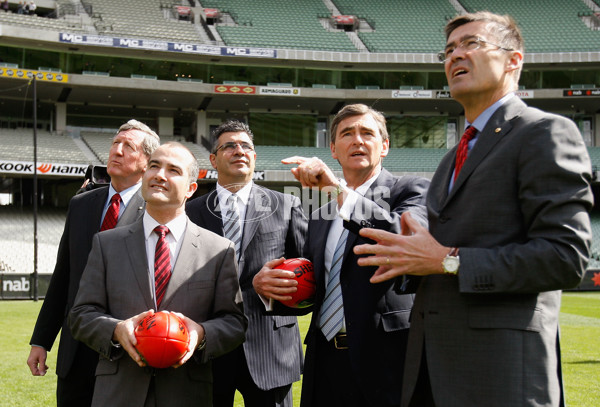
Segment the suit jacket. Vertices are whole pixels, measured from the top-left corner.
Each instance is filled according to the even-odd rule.
[[[427,201],[430,232],[442,245],[459,247],[460,265],[458,276],[432,275],[424,278],[417,293],[413,310],[405,376],[403,405],[407,405],[415,386],[424,346],[434,399],[438,406],[556,406],[561,400],[560,363],[557,339],[561,289],[573,287],[580,282],[587,262],[591,233],[588,211],[592,205],[592,196],[588,180],[591,168],[587,150],[576,126],[568,119],[528,107],[515,96],[493,114],[471,151],[450,193],[448,187],[454,165],[456,148],[452,149],[442,160],[432,180]]]
[[[283,316],[265,315],[263,304],[253,288],[252,283],[253,278],[266,262],[280,257],[291,258],[301,257],[307,228],[307,221],[298,198],[267,189],[253,184],[246,212],[239,258],[239,279],[244,301],[244,311],[251,322],[246,333],[246,340],[243,345],[249,371],[256,385],[264,391],[287,385],[300,379],[303,362],[303,351],[296,316]],[[188,202],[186,206],[187,216],[195,223],[223,237],[223,224],[216,190],[203,196]]]
[[[205,330],[206,346],[180,368],[155,369],[139,367],[126,352],[111,345],[111,339],[117,323],[149,309],[154,309],[153,293],[146,254],[143,218],[131,225],[99,233],[95,236],[92,249],[70,317],[70,325],[75,338],[82,341],[100,354],[97,370],[93,406],[143,406],[153,375],[157,405],[165,406],[212,405],[212,377],[210,360],[233,349],[243,341],[247,322],[240,299],[233,248],[231,242],[198,227],[188,220],[178,257],[159,310],[177,311],[202,324]]]
[[[62,329],[57,361],[56,374],[63,379],[68,373],[73,363],[78,349],[81,344],[74,339],[68,326],[67,315],[73,305],[83,271],[85,267],[92,244],[92,238],[100,229],[103,209],[108,197],[108,187],[102,187],[74,196],[70,202],[63,234],[59,246],[55,268],[29,344],[39,345],[50,351],[58,333]],[[144,211],[145,203],[139,191],[132,197],[125,210],[119,219],[117,226],[127,225],[140,218]]]
[[[368,241],[350,231],[346,244],[340,277],[351,365],[365,397],[373,407],[399,406],[405,351],[408,334],[410,312],[418,279],[414,277],[373,284],[368,281],[378,267],[361,267],[356,264],[358,256],[353,253],[352,248]],[[429,180],[412,176],[394,177],[384,168],[365,196],[358,201],[351,219],[366,227],[372,227],[400,233],[400,214],[408,210],[421,223],[426,225],[425,198]],[[324,254],[327,238],[332,223],[331,216],[337,203],[335,200],[311,215],[305,255],[313,261],[317,288],[312,318],[305,342],[307,346],[301,401],[301,406],[310,406],[313,399],[314,382],[319,379],[315,367],[315,355],[316,340],[319,333],[319,312],[325,296],[325,277]]]

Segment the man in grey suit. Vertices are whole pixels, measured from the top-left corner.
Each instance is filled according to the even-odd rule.
[[[100,230],[110,206],[112,196],[120,197],[118,208],[114,212],[118,219],[117,226],[129,224],[143,215],[144,202],[140,193],[141,179],[151,153],[159,146],[160,140],[156,133],[144,124],[136,120],[131,120],[120,127],[112,142],[107,163],[107,171],[111,178],[109,187],[101,187],[73,197],[70,202],[63,234],[59,246],[56,265],[30,341],[32,346],[27,362],[33,376],[44,376],[47,371],[46,360],[58,333],[62,329],[57,361],[56,372],[58,376],[56,394],[58,406],[90,406],[93,392],[98,354],[74,339],[68,326],[66,317],[73,304],[92,243],[92,237]]]
[[[198,164],[192,153],[180,143],[171,142],[161,146],[152,155],[142,182],[142,194],[146,202],[146,210],[143,218],[128,226],[99,233],[94,238],[92,249],[69,320],[73,335],[100,354],[92,406],[181,406],[212,405],[212,387],[211,360],[233,349],[243,341],[247,320],[244,315],[237,277],[234,249],[231,242],[193,224],[185,215],[185,201],[195,192],[197,185]],[[147,367],[134,347],[136,343],[134,329],[145,316],[152,314],[155,310],[177,312],[183,319],[190,334],[189,350],[173,368],[155,369]],[[167,257],[162,256],[161,244],[166,244]]]
[[[213,364],[214,384],[214,407],[233,407],[235,391],[240,390],[246,407],[292,406],[292,383],[300,379],[303,360],[302,346],[296,317],[264,315],[264,306],[252,287],[252,279],[267,261],[271,268],[282,263],[285,258],[295,258],[301,255],[307,227],[307,221],[297,198],[260,187],[252,182],[256,158],[253,143],[253,135],[247,124],[237,121],[227,121],[213,131],[213,146],[210,158],[212,165],[219,172],[216,190],[188,203],[186,209],[189,218],[198,225],[235,241],[232,232],[239,230],[237,252],[239,279],[244,301],[244,310],[250,321],[244,344],[234,351],[215,360]],[[230,225],[233,208],[239,221],[237,226]],[[228,202],[232,196],[238,197],[235,207]]]
[[[299,165],[291,171],[303,186],[330,193],[332,200],[311,215],[304,254],[313,262],[316,285],[315,303],[313,308],[299,311],[312,311],[312,318],[305,342],[307,346],[303,380],[301,407],[396,407],[400,405],[402,372],[409,329],[409,317],[418,278],[398,279],[376,286],[369,283],[370,273],[357,265],[357,256],[351,251],[354,246],[366,241],[356,233],[360,227],[370,226],[399,233],[400,214],[409,211],[426,226],[425,198],[429,181],[417,176],[395,177],[380,166],[389,151],[389,139],[384,115],[362,104],[346,105],[334,118],[331,125],[331,156],[338,160],[343,170],[344,180],[338,180],[331,169],[318,158],[290,157],[281,162]],[[255,290],[267,298],[279,300],[289,299],[289,293],[296,291],[296,282],[291,279],[294,273],[264,268],[254,279]],[[274,312],[290,312],[276,303]]]
[[[572,288],[580,282],[588,260],[591,235],[589,214],[593,201],[589,183],[591,167],[586,147],[575,124],[566,118],[528,107],[515,94],[523,61],[523,45],[520,30],[510,17],[481,12],[456,17],[446,25],[446,50],[440,54],[453,97],[462,104],[468,124],[474,131],[467,130],[460,143],[443,158],[432,180],[427,200],[429,231],[421,227],[409,216],[403,216],[403,235],[394,235],[371,229],[362,229],[361,234],[378,244],[355,247],[356,254],[375,254],[359,260],[359,265],[380,266],[370,281],[376,283],[407,274],[424,276],[416,295],[412,316],[403,393],[403,406],[556,406],[564,404],[561,375],[558,323],[561,289]]]

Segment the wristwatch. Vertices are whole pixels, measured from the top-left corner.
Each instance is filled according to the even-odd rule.
[[[459,269],[460,263],[459,257],[458,255],[459,249],[454,246],[442,261],[442,266],[445,274],[457,275]]]
[[[206,336],[204,336],[202,340],[200,342],[197,347],[197,350],[204,350],[204,349],[206,346]]]

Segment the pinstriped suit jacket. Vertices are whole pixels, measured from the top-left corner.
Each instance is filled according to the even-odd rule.
[[[300,379],[303,365],[303,352],[296,316],[283,316],[265,315],[264,306],[252,286],[252,279],[266,262],[281,257],[290,258],[301,257],[307,228],[307,221],[302,211],[301,203],[296,197],[253,185],[246,213],[239,260],[240,280],[244,303],[244,310],[249,319],[249,324],[243,346],[250,373],[257,386],[263,390],[284,386]],[[223,222],[219,210],[218,196],[216,190],[203,196],[188,202],[186,207],[187,216],[196,224],[223,236]]]
[[[108,196],[108,187],[102,187],[75,196],[71,199],[64,229],[59,246],[56,264],[46,296],[38,317],[31,339],[30,344],[40,345],[50,352],[60,329],[61,336],[56,369],[58,377],[64,378],[71,368],[78,348],[82,344],[73,338],[67,322],[66,316],[73,305],[83,271],[85,267],[92,244],[92,238],[100,229],[103,208]],[[117,226],[128,225],[142,216],[145,203],[138,189],[119,219]]]

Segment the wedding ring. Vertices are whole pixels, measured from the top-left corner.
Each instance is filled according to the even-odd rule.
[[[386,259],[386,264],[389,265],[390,263],[390,259],[388,256]]]

